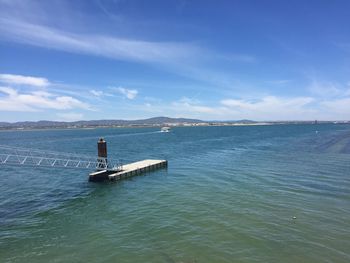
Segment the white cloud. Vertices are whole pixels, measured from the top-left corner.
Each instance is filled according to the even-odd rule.
[[[92,98],[91,97],[91,95],[92,95],[97,98],[102,99],[102,97],[112,97],[116,95],[111,94],[113,93],[107,92],[100,90],[90,89],[92,90],[89,90],[90,95],[88,97]],[[79,94],[80,96],[82,95],[80,94]]]
[[[138,92],[137,90],[133,89],[128,89],[121,87],[117,87],[119,88],[111,88],[114,90],[126,97],[127,99],[132,100],[137,96]]]
[[[240,99],[226,99],[210,105],[208,105],[196,99],[184,97],[167,105],[163,104],[153,105],[149,107],[148,111],[158,112],[166,115],[196,118],[206,120],[230,120],[249,119],[261,121],[268,120],[313,120],[318,113],[311,106],[311,104],[315,103],[315,99],[310,97],[300,97],[284,98],[273,96],[267,96],[255,101]]]
[[[28,111],[38,111],[42,109],[46,109],[65,110],[69,109],[78,108],[87,110],[91,110],[90,105],[70,96],[61,96],[47,92],[42,90],[29,92],[21,92],[17,90],[10,87],[0,87],[0,95],[2,92],[3,96],[0,96],[0,111],[15,111],[19,112]]]
[[[100,97],[104,94],[103,91],[94,90],[90,90],[90,93],[95,96]]]
[[[278,108],[288,109],[293,108],[300,108],[310,103],[315,100],[310,97],[283,98],[278,97],[274,96],[266,96],[261,99],[256,101],[252,101],[240,100],[230,99],[222,100],[221,103],[226,106],[240,110],[257,110],[266,111],[275,110]]]
[[[349,120],[350,118],[350,97],[346,97],[346,98],[331,100],[322,101],[320,104],[326,109],[326,112],[330,113],[334,116],[336,116],[336,118],[333,117],[333,119],[344,120]]]
[[[338,96],[342,96],[344,92],[343,87],[341,84],[335,82],[327,81],[322,81],[322,82],[315,80],[313,80],[308,88],[308,89],[312,94],[325,98],[333,98]]]
[[[175,109],[179,109],[182,111],[192,112],[197,113],[204,113],[202,114],[208,113],[213,114],[218,113],[218,109],[216,108],[205,106],[201,104],[199,100],[194,99],[186,97],[184,97],[177,101],[173,102],[172,105]]]
[[[49,85],[50,85],[50,83],[46,78],[27,76],[20,75],[6,74],[0,74],[0,82],[9,84],[22,85],[26,85],[40,87],[45,87]]]
[[[235,117],[242,118],[249,118],[259,120],[292,120],[310,118],[314,112],[309,106],[313,102],[315,98],[307,97],[284,98],[273,96],[266,96],[259,100],[253,101],[230,99],[222,100],[220,103],[229,109],[235,112]]]
[[[199,99],[191,98],[185,96],[181,98],[177,103],[188,104],[192,104],[192,105],[196,104],[200,104],[200,101],[198,100]]]

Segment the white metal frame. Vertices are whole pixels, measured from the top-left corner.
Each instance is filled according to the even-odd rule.
[[[112,159],[100,158],[95,158],[90,156],[65,153],[43,151],[14,147],[4,146],[0,145],[0,164],[4,164],[12,166],[22,165],[39,166],[65,168],[97,169],[98,170],[111,170],[115,171],[122,170],[122,165],[120,161]]]

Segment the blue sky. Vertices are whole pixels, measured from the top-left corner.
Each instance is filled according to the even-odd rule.
[[[235,120],[239,119],[268,120],[350,120],[350,1],[300,1],[251,1],[185,1],[135,1],[129,0],[105,1],[101,0],[89,1],[36,1],[0,0],[0,121],[45,120],[135,119],[161,116],[199,118],[205,120]]]

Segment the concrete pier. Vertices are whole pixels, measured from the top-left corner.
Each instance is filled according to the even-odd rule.
[[[96,182],[108,180],[114,181],[138,175],[158,169],[164,168],[167,167],[167,161],[165,160],[142,160],[144,161],[133,162],[135,163],[127,164],[122,166],[122,170],[118,171],[113,171],[105,170],[94,172],[89,174],[89,181]]]

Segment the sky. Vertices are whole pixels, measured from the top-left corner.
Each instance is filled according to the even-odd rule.
[[[260,121],[287,120],[350,120],[350,0],[297,0],[293,1],[273,0],[211,1],[207,0],[148,0],[110,0],[73,1],[57,0],[44,1],[16,0],[0,0],[0,121],[9,122],[47,120],[66,121],[108,119],[139,119],[160,116],[194,118],[205,120],[233,120],[248,119]]]

